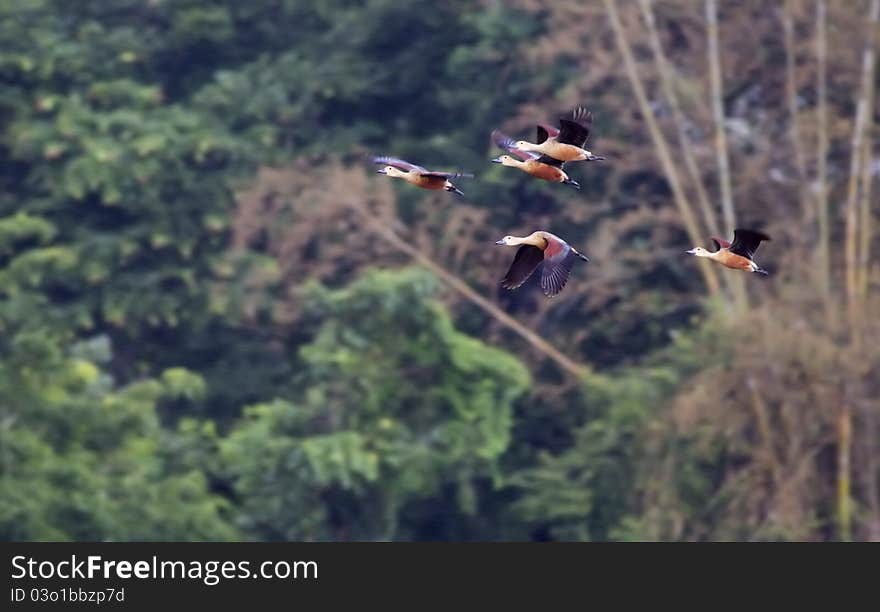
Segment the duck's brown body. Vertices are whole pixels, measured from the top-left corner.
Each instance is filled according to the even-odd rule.
[[[567,162],[574,161],[581,161],[589,158],[589,153],[577,146],[558,142],[552,137],[547,140],[534,146],[534,150],[545,154],[558,160]]]
[[[554,166],[533,160],[527,160],[520,163],[517,167],[534,177],[552,182],[565,182],[570,180],[567,174],[559,168]]]
[[[725,248],[723,248],[716,252],[714,259],[726,267],[733,269],[745,271],[751,271],[755,265],[752,261],[747,258],[732,252]]]
[[[432,175],[425,175],[408,172],[402,178],[408,182],[424,189],[433,190],[439,190],[448,189],[451,183],[444,177]]]

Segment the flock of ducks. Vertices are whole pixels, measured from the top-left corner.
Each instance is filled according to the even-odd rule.
[[[581,186],[564,171],[565,164],[580,161],[601,161],[606,158],[594,154],[585,148],[592,125],[592,113],[583,107],[577,107],[558,119],[558,128],[538,122],[536,129],[536,142],[516,141],[496,129],[491,132],[491,139],[495,146],[507,152],[490,161],[515,168],[538,179],[569,185],[579,190]],[[509,290],[517,289],[543,264],[540,281],[541,290],[549,298],[560,293],[566,284],[574,264],[577,260],[590,261],[588,257],[577,250],[560,237],[546,231],[539,230],[523,237],[508,235],[497,241],[496,245],[519,246],[513,260],[501,282],[502,287]],[[710,237],[715,245],[714,252],[698,246],[685,252],[698,257],[706,257],[730,269],[767,275],[767,271],[758,266],[754,259],[754,255],[762,241],[769,241],[770,237],[759,231],[748,229],[735,229],[732,242],[716,237]],[[373,158],[374,163],[384,166],[376,172],[428,190],[443,190],[464,195],[452,181],[461,178],[473,178],[473,174],[458,172],[436,172],[395,157],[382,156]]]

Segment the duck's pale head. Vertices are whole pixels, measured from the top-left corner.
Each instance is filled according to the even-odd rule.
[[[491,160],[494,163],[499,163],[506,166],[513,166],[517,164],[516,160],[509,155],[501,155],[501,156]]]
[[[526,151],[534,149],[534,145],[528,141],[520,140],[514,143],[515,148]]]
[[[399,169],[393,166],[389,165],[377,170],[377,173],[387,175],[393,177],[402,177],[405,173]]]
[[[511,245],[515,244],[515,237],[508,235],[499,240],[494,244],[498,245]]]
[[[711,253],[703,247],[696,247],[692,249],[685,252],[699,257],[707,257],[711,256]]]

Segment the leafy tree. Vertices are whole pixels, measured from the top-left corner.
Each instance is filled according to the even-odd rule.
[[[18,334],[12,342],[4,342],[0,356],[0,538],[7,540],[225,540],[236,537],[236,530],[225,520],[229,502],[209,491],[205,476],[200,469],[178,469],[162,455],[170,434],[159,424],[158,407],[164,400],[196,400],[205,393],[202,379],[182,369],[167,370],[157,379],[144,379],[119,387],[104,368],[110,359],[109,344],[103,336],[75,346],[69,351],[60,351],[44,333],[34,331]]]
[[[400,272],[371,271],[346,288],[332,290],[313,285],[307,299],[308,318],[315,329],[314,339],[299,349],[306,368],[298,375],[298,395],[249,407],[243,420],[220,445],[227,470],[242,506],[241,526],[256,537],[274,539],[404,539],[416,536],[430,539],[437,530],[451,528],[433,523],[453,521],[453,534],[465,538],[468,518],[480,505],[474,489],[477,479],[500,479],[498,459],[509,446],[514,402],[527,389],[528,373],[516,359],[456,331],[447,312],[432,299],[437,285],[425,272],[415,269]],[[431,509],[410,515],[407,507],[423,503]]]

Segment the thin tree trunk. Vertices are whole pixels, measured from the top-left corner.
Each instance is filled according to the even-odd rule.
[[[535,349],[555,362],[566,372],[581,381],[592,372],[586,365],[572,360],[536,333],[529,329],[478,293],[456,275],[439,265],[395,233],[388,224],[372,214],[363,204],[353,202],[349,204],[351,209],[361,215],[367,226],[372,232],[392,246],[428,269],[464,297],[482,309],[492,317],[519,335]]]
[[[736,228],[736,217],[733,201],[723,104],[723,92],[718,29],[717,6],[716,0],[706,0],[705,5],[708,46],[708,58],[710,77],[710,93],[712,112],[715,124],[715,135],[714,139],[719,178],[723,217],[729,234]],[[736,303],[742,311],[748,307],[747,296],[742,276],[738,275],[730,277],[730,283]]]
[[[868,522],[868,537],[870,541],[880,542],[880,490],[878,490],[878,481],[880,481],[880,472],[878,468],[875,450],[878,439],[877,412],[880,407],[875,400],[866,407],[864,432],[866,461],[865,472],[865,487],[870,515]]]
[[[869,204],[871,179],[870,174],[870,136],[868,130],[872,120],[873,109],[872,105],[874,84],[874,47],[878,33],[877,27],[880,22],[880,0],[872,0],[868,16],[868,37],[862,57],[862,80],[853,131],[849,181],[847,187],[846,210],[846,243],[845,247],[847,300],[850,326],[850,337],[857,355],[862,353],[862,302],[860,289],[862,264],[867,268],[867,256],[870,228],[863,227],[859,236],[859,220],[863,221],[870,217]],[[851,536],[850,498],[849,494],[852,417],[849,405],[845,404],[841,416],[841,430],[839,444],[840,469],[847,471],[838,475],[838,503],[841,507],[839,528],[842,540],[849,540]],[[859,242],[864,247],[865,253],[863,257],[859,257]],[[870,470],[873,462],[869,462]],[[875,498],[868,502],[876,502]]]
[[[858,288],[858,254],[859,234],[858,230],[859,214],[858,206],[859,182],[862,176],[863,149],[868,122],[868,116],[872,111],[870,104],[873,81],[875,57],[874,47],[877,25],[880,20],[880,0],[872,0],[869,12],[869,37],[864,49],[862,63],[862,76],[853,131],[851,147],[852,151],[846,203],[846,230],[845,247],[847,304],[852,336],[855,341],[861,336],[856,329],[859,317]]]
[[[790,133],[796,169],[798,176],[798,190],[802,211],[802,215],[805,220],[811,216],[811,208],[806,196],[805,184],[807,179],[806,170],[798,119],[796,74],[795,73],[795,61],[793,11],[795,0],[786,0],[782,12],[782,17],[786,63],[786,94],[790,117]]]
[[[724,120],[723,97],[716,0],[706,0],[705,5],[706,11],[710,81],[711,93],[710,93],[712,112],[715,123],[715,146],[719,175],[723,216],[728,231],[732,231],[736,225],[736,217],[733,203],[725,125]]]
[[[679,210],[690,240],[695,244],[701,243],[702,239],[698,224],[682,187],[666,141],[658,125],[650,105],[641,79],[638,73],[634,59],[620,20],[614,0],[604,0],[605,7],[614,32],[617,44],[624,60],[624,66],[639,105],[641,113],[649,129],[655,149],[673,193],[675,202]],[[711,296],[720,296],[720,287],[716,271],[702,257],[698,265]]]
[[[722,233],[714,210],[709,200],[693,150],[691,143],[686,131],[686,122],[679,103],[673,84],[672,72],[662,47],[652,7],[652,0],[638,0],[649,31],[649,39],[654,55],[657,72],[660,76],[661,87],[670,107],[684,161],[697,197],[697,201],[703,214],[703,218],[706,226],[711,233]]]
[[[827,160],[829,144],[827,90],[827,9],[825,0],[816,0],[816,46],[817,68],[817,129],[818,133],[817,152],[817,191],[816,195],[818,224],[818,253],[819,287],[825,302],[826,312],[829,316],[835,311],[831,302],[830,279],[830,222],[828,204]]]
[[[851,412],[847,403],[849,398],[845,396],[838,418],[837,479],[837,522],[838,540],[843,541],[851,541],[851,492],[850,469],[852,422]]]
[[[860,235],[857,287],[858,299],[863,309],[866,301],[870,268],[870,253],[873,236],[872,202],[873,182],[872,165],[873,155],[873,116],[869,111],[867,121],[865,141],[863,147],[861,180],[860,217],[859,223]],[[873,109],[874,99],[873,87],[867,107]]]
[[[773,442],[773,436],[768,409],[757,383],[754,377],[749,376],[747,380],[747,385],[750,391],[752,401],[752,405],[767,460],[769,465],[771,476],[774,486],[778,486],[781,481],[782,470],[776,452]]]

